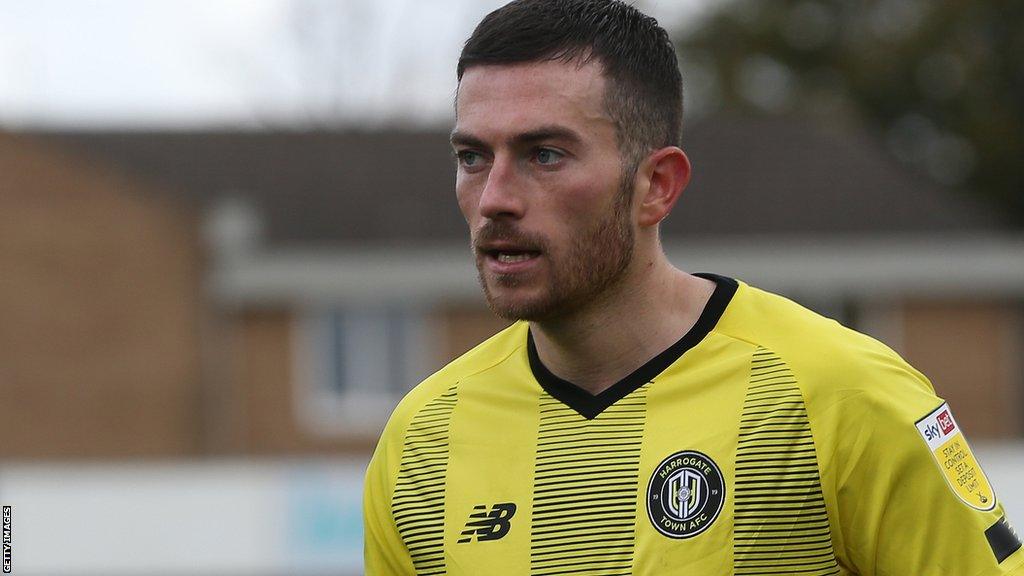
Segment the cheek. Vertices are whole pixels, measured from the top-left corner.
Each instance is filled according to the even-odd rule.
[[[479,196],[475,191],[475,187],[470,186],[461,176],[457,177],[455,189],[457,202],[460,210],[467,222],[472,222],[478,212]]]
[[[550,203],[544,207],[546,212],[542,222],[535,221],[538,230],[542,230],[549,243],[549,247],[554,253],[563,255],[572,251],[572,247],[591,235],[602,219],[600,211],[592,198],[585,200],[578,196],[576,200],[569,202],[562,200],[556,203]]]
[[[591,228],[605,220],[609,211],[614,210],[618,195],[617,185],[613,186],[608,185],[609,178],[589,178],[575,183],[563,189],[563,193],[551,198],[550,212],[560,215],[560,220],[570,228],[575,231]]]

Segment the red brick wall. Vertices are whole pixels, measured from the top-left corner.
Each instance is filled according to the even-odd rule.
[[[201,308],[200,265],[194,213],[146,191],[143,184],[104,167],[89,164],[63,152],[39,145],[29,137],[0,135],[0,439],[0,457],[37,458],[60,457],[112,457],[192,454],[200,448],[198,320]]]
[[[440,341],[444,343],[437,362],[439,368],[508,326],[510,322],[499,318],[489,311],[483,303],[481,295],[481,303],[476,306],[468,305],[461,307],[447,307],[440,312],[441,320],[442,337]]]
[[[233,422],[227,446],[228,453],[273,455],[369,453],[376,442],[377,431],[353,427],[351,432],[310,433],[310,424],[299,422],[295,395],[298,389],[293,361],[296,316],[286,308],[244,309],[226,319],[231,352],[230,400],[223,407],[232,413],[224,415],[224,421]],[[507,325],[482,307],[468,306],[438,310],[431,323],[431,330],[442,344],[431,370],[435,370]]]
[[[949,401],[959,424],[965,428],[971,438],[1003,438],[1020,436],[1024,428],[1022,389],[1024,369],[1021,358],[1024,346],[1021,336],[1021,316],[1019,308],[1010,303],[993,301],[907,301],[902,306],[903,351],[906,359],[929,377],[938,393]]]
[[[293,371],[294,337],[294,314],[286,309],[243,310],[230,318],[231,375],[232,407],[236,413],[231,452],[249,455],[335,454],[371,452],[377,440],[377,431],[355,430],[351,434],[315,435],[308,432],[309,428],[297,420],[295,375]]]

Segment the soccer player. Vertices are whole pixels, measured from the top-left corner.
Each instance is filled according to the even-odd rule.
[[[684,272],[670,265],[659,242],[659,224],[671,211],[690,178],[690,163],[679,146],[682,108],[681,80],[672,43],[653,19],[617,0],[518,0],[486,16],[466,43],[458,65],[457,120],[451,139],[457,160],[456,197],[469,227],[481,284],[493,312],[516,322],[422,382],[396,408],[373,455],[365,483],[365,562],[369,575],[729,575],[909,575],[981,576],[1024,573],[1024,551],[949,409],[922,375],[883,345],[784,299],[728,277]]]

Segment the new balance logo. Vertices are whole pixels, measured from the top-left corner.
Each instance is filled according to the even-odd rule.
[[[497,540],[505,536],[510,530],[511,526],[510,522],[516,511],[516,505],[512,503],[500,503],[495,505],[487,512],[487,506],[482,504],[474,506],[474,512],[470,514],[470,518],[461,534],[462,538],[458,539],[458,543],[467,543],[472,541],[475,534],[477,541]]]

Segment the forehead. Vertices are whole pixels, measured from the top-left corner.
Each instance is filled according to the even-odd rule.
[[[583,133],[611,129],[613,124],[605,109],[604,100],[606,82],[600,65],[593,61],[581,66],[575,62],[548,61],[500,65],[480,65],[467,68],[459,85],[456,109],[456,130],[473,132],[485,137],[484,131],[526,131],[539,126],[563,125]]]

